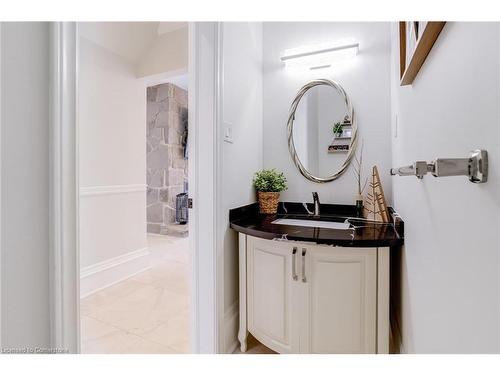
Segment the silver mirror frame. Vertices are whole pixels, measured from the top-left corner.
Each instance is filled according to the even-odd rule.
[[[287,130],[288,146],[290,154],[295,165],[304,177],[311,181],[319,183],[325,183],[338,179],[348,168],[350,163],[356,152],[358,137],[357,125],[354,110],[348,96],[342,86],[338,83],[334,81],[326,79],[320,79],[311,81],[303,86],[296,95],[292,103],[289,113],[287,125]],[[304,166],[297,155],[293,139],[293,129],[296,110],[301,99],[309,89],[320,85],[326,85],[332,87],[343,96],[347,111],[351,119],[351,127],[352,131],[350,147],[345,159],[344,162],[336,173],[327,177],[320,177],[312,175]]]

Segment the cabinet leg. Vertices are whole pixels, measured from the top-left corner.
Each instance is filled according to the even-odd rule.
[[[389,354],[390,320],[390,248],[378,248],[378,315],[377,330],[378,334],[377,341],[377,354]]]
[[[247,290],[246,281],[246,269],[247,265],[246,263],[247,259],[246,246],[246,239],[247,239],[245,234],[239,233],[239,324],[239,328],[238,337],[241,347],[241,352],[246,352],[247,348],[247,338],[248,334],[247,325],[247,303],[246,294]]]
[[[248,331],[245,329],[240,329],[240,331],[238,335],[238,337],[240,344],[240,349],[242,353],[246,352],[247,350],[247,341]]]

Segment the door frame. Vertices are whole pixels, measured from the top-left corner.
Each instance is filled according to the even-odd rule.
[[[66,349],[71,353],[78,353],[80,349],[79,288],[80,273],[79,266],[78,205],[79,196],[78,181],[79,171],[78,167],[77,110],[77,88],[78,67],[77,30],[75,22],[53,22],[50,31],[51,44],[50,117],[50,195],[49,199],[50,219],[50,305],[51,343],[53,347]]]
[[[219,220],[218,182],[220,175],[219,131],[218,126],[220,97],[219,92],[220,73],[219,34],[220,25],[215,22],[189,22],[189,62],[188,66],[189,82],[188,98],[189,106],[189,171],[190,195],[194,202],[190,214],[189,230],[191,234],[189,240],[192,257],[192,304],[191,329],[192,353],[220,353],[223,349],[223,328],[221,324],[223,317],[223,260],[216,231]],[[50,158],[51,172],[50,221],[51,259],[50,263],[51,287],[51,342],[53,347],[66,348],[72,353],[80,353],[79,235],[78,224],[79,203],[78,130],[78,26],[76,22],[53,22],[51,26],[51,135]]]
[[[3,224],[2,197],[2,143],[3,116],[2,109],[3,104],[2,91],[2,34],[3,22],[0,22],[0,350],[2,347],[2,250],[3,246],[2,237]]]
[[[192,348],[194,353],[220,353],[224,351],[223,340],[224,336],[222,320],[224,315],[223,302],[223,260],[220,243],[217,233],[219,223],[218,214],[220,210],[219,183],[221,173],[219,124],[220,82],[221,63],[219,41],[220,24],[216,22],[189,22],[189,28],[188,105],[189,117],[188,144],[191,162],[194,158],[194,166],[189,165],[189,173],[190,189],[190,196],[193,200],[193,208],[190,212],[190,229],[196,234],[189,238],[192,257],[192,304],[193,308],[192,321]]]

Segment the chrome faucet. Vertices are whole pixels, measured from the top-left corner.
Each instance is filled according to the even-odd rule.
[[[313,197],[314,211],[313,216],[315,217],[319,217],[320,215],[320,207],[319,196],[317,192],[314,192],[312,193]]]

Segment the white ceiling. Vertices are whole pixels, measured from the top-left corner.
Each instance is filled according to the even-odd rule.
[[[184,90],[188,90],[188,73],[184,74],[168,78],[166,81],[167,82],[174,84],[184,89]]]
[[[184,89],[188,91],[188,83],[189,81],[187,73],[175,75],[173,76],[168,73],[158,74],[153,76],[145,77],[143,81],[146,87],[155,86],[161,84],[167,83],[171,83]]]
[[[188,26],[188,22],[160,22],[158,23],[158,27],[157,29],[158,35],[162,35],[162,34],[180,29]]]
[[[151,46],[156,38],[161,35],[187,26],[187,22],[80,22],[79,27],[80,35],[126,59],[135,64],[140,58]]]

